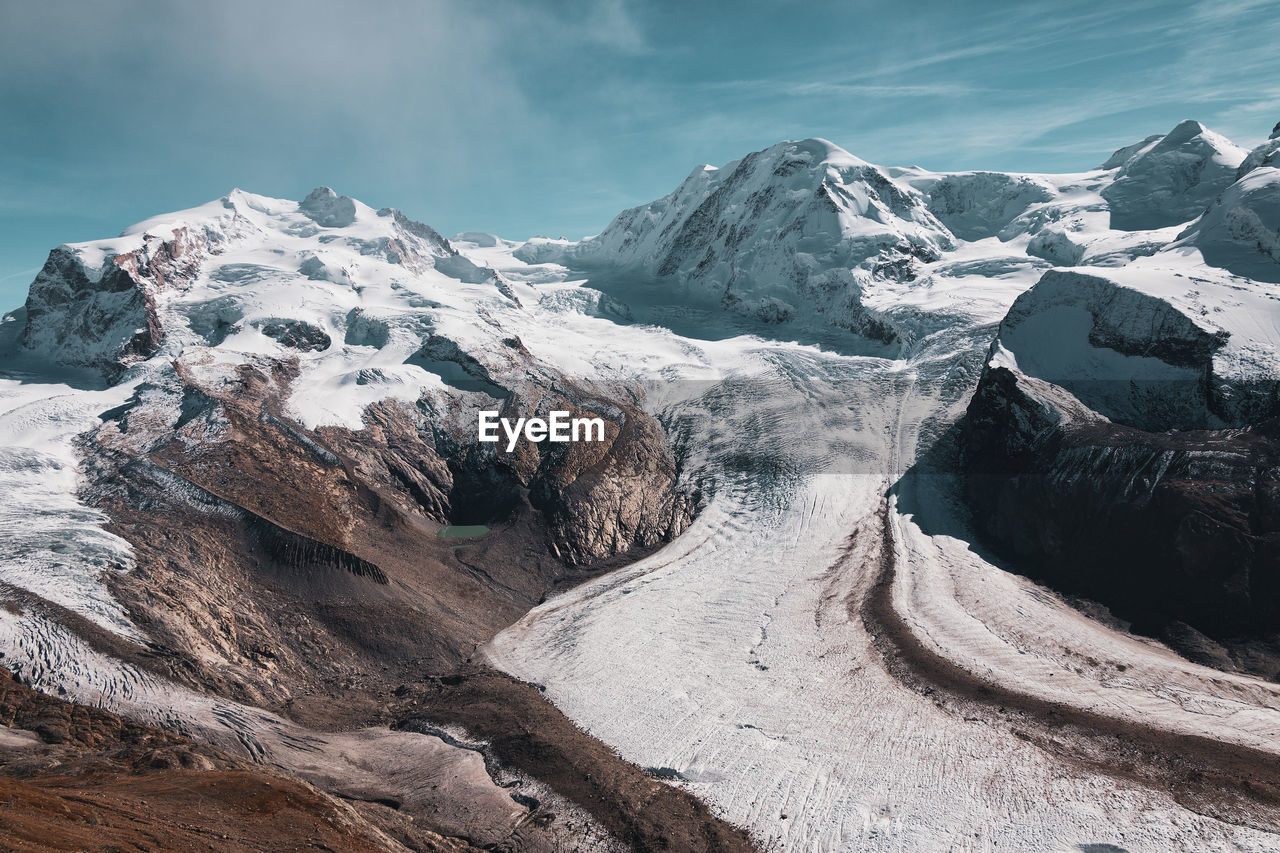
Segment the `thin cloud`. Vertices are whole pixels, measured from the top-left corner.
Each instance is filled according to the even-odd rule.
[[[650,47],[637,23],[624,0],[599,0],[591,5],[582,31],[589,40],[632,54],[641,54],[649,52]]]
[[[0,277],[0,283],[26,278],[30,278],[40,271],[40,267],[36,267],[18,271]]]
[[[761,97],[774,96],[825,98],[836,97],[910,98],[950,97],[975,94],[979,89],[971,84],[961,82],[887,85],[862,84],[822,81],[794,82],[758,79],[729,81],[715,84],[709,88],[750,94]]]
[[[1254,0],[1188,4],[1159,0],[1115,4],[1085,0],[1026,0],[1017,4],[923,2],[909,27],[887,25],[897,7],[886,0],[778,4],[743,0],[724,13],[671,0],[378,0],[234,0],[205,4],[122,0],[114,3],[9,3],[0,35],[0,113],[7,119],[0,168],[0,217],[90,210],[115,230],[143,214],[199,203],[236,186],[295,198],[321,182],[377,205],[392,204],[443,229],[479,228],[517,236],[597,230],[621,207],[663,195],[698,162],[725,162],[784,138],[825,136],[871,161],[943,168],[1083,169],[1125,144],[1194,116],[1241,142],[1266,135],[1277,118],[1280,18]]]

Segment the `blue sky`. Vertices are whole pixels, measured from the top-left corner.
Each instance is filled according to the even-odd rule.
[[[1262,140],[1280,117],[1280,2],[1241,0],[1210,2],[916,2],[666,2],[662,0],[426,0],[219,0],[215,2],[0,0],[0,308],[20,304],[31,277],[53,245],[108,236],[145,217],[215,199],[234,187],[293,199],[322,184],[376,206],[396,206],[445,233],[483,229],[516,238],[542,234],[577,238],[598,231],[621,209],[668,193],[697,163],[719,164],[788,137],[825,136],[873,163],[1066,172],[1094,166],[1116,148],[1194,117],[1246,146]]]

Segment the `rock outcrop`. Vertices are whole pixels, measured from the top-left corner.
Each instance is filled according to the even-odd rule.
[[[53,250],[32,284],[25,305],[24,345],[29,349],[50,352],[62,364],[96,369],[114,379],[123,368],[152,356],[159,348],[164,333],[155,302],[159,293],[187,285],[210,250],[211,235],[180,226],[163,237],[145,234],[138,249],[107,256],[97,268],[86,262],[85,254],[64,246]]]
[[[115,530],[134,546],[137,567],[112,579],[112,594],[165,652],[165,676],[194,687],[268,706],[341,674],[390,665],[444,672],[559,585],[667,542],[682,531],[694,514],[665,435],[632,388],[605,386],[567,376],[537,359],[507,326],[522,309],[513,289],[496,272],[474,263],[433,230],[390,208],[376,211],[322,187],[298,204],[236,192],[210,205],[143,223],[115,240],[58,248],[31,288],[21,345],[32,354],[101,371],[108,382],[130,382],[135,394],[83,440],[87,500],[107,513]],[[560,411],[603,419],[605,440],[562,444],[520,441],[514,449],[479,442],[476,424],[481,409],[515,419]],[[448,525],[486,525],[490,534],[460,543],[436,536]]]
[[[974,519],[987,541],[1019,570],[1063,590],[1102,602],[1141,632],[1160,637],[1198,661],[1280,676],[1280,409],[1275,376],[1240,355],[1270,342],[1249,341],[1237,316],[1204,316],[1180,300],[1195,285],[1149,272],[1121,284],[1113,274],[1052,271],[1015,303],[1002,325],[965,422],[965,481]]]
[[[1280,168],[1280,123],[1277,123],[1267,140],[1256,147],[1248,154],[1237,169],[1236,177],[1237,181],[1254,169],[1266,166]]]
[[[145,849],[231,851],[254,849],[293,849],[317,845],[361,853],[392,853],[410,848],[432,853],[464,853],[480,849],[460,840],[441,836],[381,805],[360,810],[276,769],[251,762],[174,733],[130,721],[100,709],[75,705],[28,689],[0,669],[0,794],[5,800],[5,819],[0,822],[0,847],[14,851]]]

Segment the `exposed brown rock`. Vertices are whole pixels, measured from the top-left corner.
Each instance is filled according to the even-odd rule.
[[[727,853],[757,849],[745,831],[714,818],[705,804],[686,792],[659,781],[633,765],[623,761],[605,745],[585,734],[545,699],[537,688],[485,667],[471,666],[445,677],[409,687],[394,709],[402,727],[413,731],[423,719],[462,726],[472,735],[486,740],[496,758],[544,781],[561,795],[583,807],[618,838],[637,851],[679,851],[683,853]]]
[[[433,390],[412,401],[386,399],[365,408],[361,429],[327,426],[312,430],[290,417],[288,400],[302,360],[335,345],[328,326],[292,316],[253,317],[257,330],[285,348],[274,357],[237,352],[234,364],[214,349],[241,322],[235,306],[185,317],[165,299],[196,281],[211,259],[254,228],[228,196],[222,213],[205,223],[142,236],[140,249],[105,259],[56,249],[28,298],[23,345],[115,380],[143,359],[151,358],[132,400],[102,415],[103,425],[79,439],[86,476],[82,499],[110,517],[109,529],[133,545],[134,567],[103,578],[146,641],[134,644],[33,595],[11,590],[13,605],[61,623],[100,652],[185,687],[279,713],[345,744],[395,721],[393,687],[453,673],[483,644],[554,590],[650,552],[683,531],[694,512],[662,430],[630,390],[574,382],[538,360],[506,331],[485,346],[462,347],[425,317],[408,333],[421,336],[421,350],[409,358],[446,379],[448,400]],[[532,688],[500,679],[476,709],[478,735],[502,740],[540,719],[559,734],[538,747],[554,758],[540,764],[511,753],[511,765],[561,794],[559,823],[548,829],[549,813],[494,785],[486,766],[475,774],[519,825],[447,831],[528,851],[616,849],[607,831],[620,832],[639,849],[747,849],[745,835],[720,823],[693,799],[660,785],[572,727]],[[104,803],[116,803],[124,821],[172,833],[151,846],[183,850],[189,841],[160,814],[136,810],[128,799],[144,789],[161,798],[165,773],[253,773],[250,765],[192,767],[167,753],[145,769],[159,775],[135,783],[78,771],[78,781],[28,778],[33,828],[71,784],[91,784]],[[518,306],[514,291],[494,271],[476,266],[427,228],[386,209],[392,233],[359,248],[414,273],[436,267],[458,282],[489,283]],[[605,440],[564,445],[523,443],[512,452],[477,440],[475,421],[458,414],[497,405],[511,418],[561,410],[605,420]],[[395,798],[347,793],[346,816],[386,831],[375,843],[432,851],[445,842],[412,822]],[[216,783],[242,797],[210,805],[211,826],[278,799],[271,788],[240,778]],[[354,202],[320,189],[299,208],[321,228],[340,227],[354,216]],[[344,795],[339,761],[309,776],[300,764],[292,770],[332,794]],[[612,783],[582,787],[561,771],[584,760]],[[492,530],[479,539],[446,540],[436,534],[450,524],[485,524]],[[356,311],[347,345],[388,333],[382,320],[360,321]],[[346,277],[312,256],[297,267],[300,275]],[[373,766],[359,790],[381,792],[392,772]],[[252,849],[252,820],[224,849]],[[332,849],[362,849],[357,844],[315,836]],[[188,788],[216,800],[203,781],[184,778]],[[487,708],[506,703],[506,711],[490,721]],[[432,822],[430,808],[412,812],[421,823]],[[103,733],[102,749],[125,736]],[[69,834],[68,845],[93,843]]]
[[[0,822],[0,848],[15,851],[237,851],[337,850],[367,853],[412,850],[462,853],[476,848],[368,809],[369,816],[298,781],[166,731],[135,723],[98,709],[75,705],[29,690],[0,669]]]

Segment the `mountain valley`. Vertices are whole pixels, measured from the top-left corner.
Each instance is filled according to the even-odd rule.
[[[699,166],[668,196],[622,212],[598,235],[576,242],[466,232],[448,240],[426,225],[320,187],[298,203],[243,192],[137,224],[115,238],[54,248],[21,307],[0,321],[0,480],[11,497],[0,513],[0,664],[17,679],[1,691],[0,781],[30,806],[3,842],[27,850],[69,785],[118,781],[74,820],[88,825],[124,802],[162,850],[207,837],[227,851],[301,842],[310,819],[335,849],[785,851],[1275,849],[1280,823],[1280,201],[1280,126],[1252,152],[1189,120],[1076,174],[949,173],[869,164],[825,139],[782,142],[719,168]],[[158,781],[169,760],[188,773],[234,775],[217,808],[264,786],[279,791],[281,838],[223,844],[227,823],[181,825],[183,801]],[[603,442],[480,441],[476,424],[490,410],[511,421],[560,411],[604,422]],[[89,737],[43,724],[69,715],[91,720]]]

